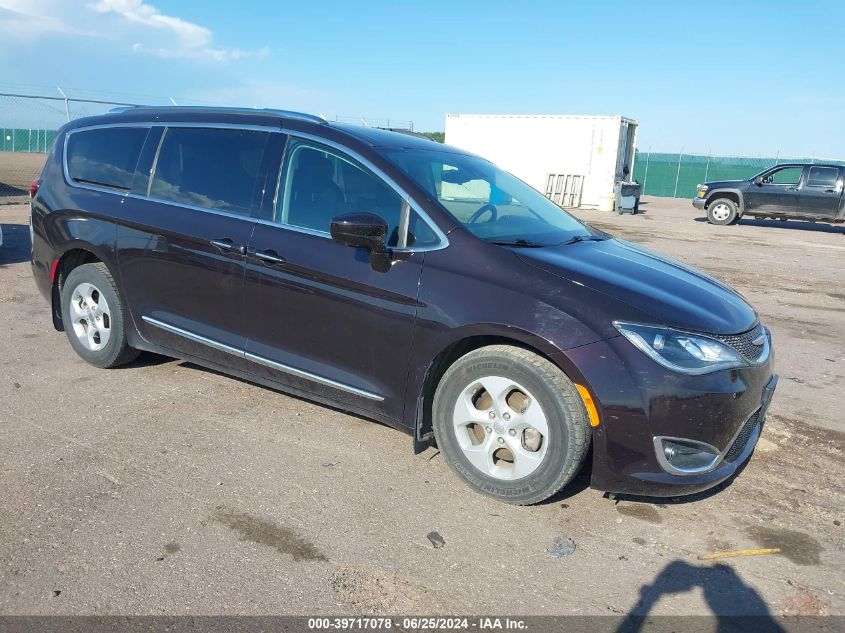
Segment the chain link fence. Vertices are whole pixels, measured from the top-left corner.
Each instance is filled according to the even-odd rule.
[[[637,151],[633,176],[642,186],[642,194],[655,196],[691,198],[696,195],[696,185],[709,181],[747,179],[779,163],[820,163],[845,164],[843,160],[824,160],[813,157],[762,157],[718,156],[706,154],[647,152]]]
[[[0,130],[2,134],[0,141],[0,204],[19,202],[27,198],[30,185],[40,174],[46,155],[55,140],[59,128],[70,120],[106,113],[113,108],[135,104],[87,99],[70,98],[63,96],[41,96],[6,93],[0,93]]]

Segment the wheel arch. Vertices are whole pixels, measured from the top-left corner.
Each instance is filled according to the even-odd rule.
[[[432,409],[434,393],[444,373],[457,359],[476,349],[491,345],[509,345],[530,351],[544,358],[556,366],[573,382],[586,385],[584,377],[563,351],[546,339],[526,331],[511,327],[484,325],[478,325],[457,329],[447,342],[442,343],[439,351],[429,363],[419,387],[415,387],[416,394],[412,418],[414,445],[415,452],[421,452],[433,442]]]
[[[51,312],[54,328],[58,331],[64,331],[61,309],[61,294],[65,281],[72,271],[82,265],[92,263],[103,263],[108,269],[114,278],[114,273],[96,248],[86,244],[72,244],[58,258],[54,275],[51,285]]]
[[[728,199],[734,202],[737,206],[737,210],[740,216],[744,211],[744,199],[743,192],[738,189],[718,189],[708,193],[705,204],[705,209],[709,208],[710,204],[715,200],[722,198]]]

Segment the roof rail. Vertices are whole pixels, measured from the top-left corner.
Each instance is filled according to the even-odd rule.
[[[266,108],[227,107],[223,106],[161,106],[139,105],[132,105],[130,106],[122,106],[110,109],[109,113],[120,113],[135,109],[153,109],[192,110],[196,111],[209,110],[221,110],[247,113],[266,112],[290,118],[295,118],[322,124],[328,123],[324,117],[307,113],[280,109]]]

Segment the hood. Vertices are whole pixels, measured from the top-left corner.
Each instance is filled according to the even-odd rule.
[[[567,245],[517,250],[517,255],[528,264],[621,301],[652,317],[653,323],[705,333],[720,334],[734,334],[750,330],[757,321],[757,314],[742,296],[729,287],[703,272],[665,256],[620,239],[613,238],[601,241],[586,241]],[[609,314],[612,320],[620,317]]]
[[[717,181],[707,182],[703,183],[710,189],[735,188],[748,183],[748,180],[726,180],[722,181]]]

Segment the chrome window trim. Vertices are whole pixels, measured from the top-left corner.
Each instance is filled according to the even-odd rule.
[[[111,188],[77,183],[70,178],[67,165],[67,150],[69,137],[75,133],[89,130],[120,127],[142,128],[165,127],[186,127],[220,129],[238,129],[279,133],[325,145],[346,154],[359,162],[389,185],[435,234],[439,240],[437,244],[416,247],[392,248],[393,251],[407,253],[434,251],[446,248],[449,244],[448,237],[414,199],[391,178],[361,154],[335,141],[312,134],[279,126],[204,122],[160,121],[139,121],[106,123],[80,127],[69,130],[65,133],[63,152],[63,168],[66,184],[71,187],[118,195],[124,198],[147,200],[240,219],[251,219],[260,224],[331,239],[330,233],[299,227],[259,218],[249,215],[240,215],[214,209],[160,199]],[[278,202],[279,189],[284,168],[284,156],[279,168],[273,204],[274,212]],[[149,191],[154,173],[154,164],[147,184]],[[160,150],[165,134],[162,134],[156,154],[156,159]]]
[[[151,325],[158,328],[246,360],[272,368],[288,374],[309,380],[375,401],[383,401],[384,397],[374,393],[345,384],[322,376],[268,359],[262,356],[256,355],[189,331],[145,315],[141,319]]]
[[[250,214],[241,214],[184,203],[143,195],[130,193],[126,193],[124,197],[180,207],[215,215],[243,220],[252,223],[259,221],[256,217]]]
[[[78,132],[100,129],[106,129],[114,127],[125,128],[134,128],[150,130],[152,126],[150,123],[143,122],[139,123],[129,123],[113,125],[107,124],[88,126],[73,129],[66,132],[63,140],[62,157],[62,169],[65,182],[68,186],[103,193],[115,194],[124,198],[129,194],[130,190],[112,187],[77,182],[71,176],[69,172],[68,161],[68,154],[69,140],[72,135]]]
[[[139,128],[148,129],[156,127],[182,127],[224,129],[239,129],[268,132],[281,133],[280,128],[264,125],[212,123],[145,121],[136,122],[119,122],[98,124],[74,128],[66,131],[63,139],[62,160],[63,174],[67,185],[71,187],[119,195],[123,197],[132,197],[140,199],[153,199],[148,196],[133,194],[128,190],[78,183],[70,177],[67,158],[68,140],[73,134],[91,130],[115,128]],[[148,183],[148,193],[151,185],[153,173],[165,134],[162,134],[157,148]],[[216,212],[216,210],[203,207],[197,207],[186,205],[190,208],[212,212]],[[156,200],[170,204],[181,204],[168,201]]]

